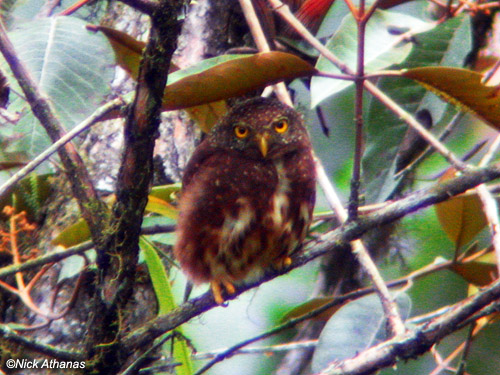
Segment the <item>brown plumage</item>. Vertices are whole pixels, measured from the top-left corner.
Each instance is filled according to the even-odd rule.
[[[185,170],[180,205],[180,215],[177,227],[177,241],[174,247],[174,253],[183,270],[195,284],[210,282],[216,303],[222,304],[222,287],[230,294],[234,292],[234,284],[270,266],[281,267],[290,262],[289,254],[304,240],[310,225],[315,198],[315,175],[311,144],[299,113],[275,100],[263,98],[254,98],[237,105],[216,125],[205,139],[196,149]]]

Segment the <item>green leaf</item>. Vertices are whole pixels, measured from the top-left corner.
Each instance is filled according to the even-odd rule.
[[[395,167],[395,157],[408,126],[377,100],[371,97],[365,123],[365,137],[366,147],[363,159],[363,179],[366,185],[366,203],[375,203],[384,201],[393,194],[399,183],[394,179]],[[410,55],[401,67],[406,68],[444,64],[461,66],[470,49],[471,43],[469,17],[460,16],[451,19],[430,31],[416,36],[416,43]],[[396,77],[388,77],[380,80],[377,86],[406,110],[410,113],[415,113],[419,110],[426,109],[430,111],[435,125],[439,122],[445,110],[445,104],[433,94],[427,91],[420,84]]]
[[[177,219],[179,213],[177,208],[168,202],[159,198],[153,196],[149,196],[147,204],[145,210],[147,211],[156,213],[173,219]]]
[[[86,222],[83,218],[79,218],[77,222],[67,227],[60,232],[51,242],[53,245],[60,246],[67,248],[78,245],[91,239],[91,235],[90,230]]]
[[[375,343],[386,339],[385,335],[386,329],[386,319],[383,312],[379,297],[375,293],[348,303],[338,310],[328,322],[321,333],[318,344],[315,350],[312,361],[312,369],[315,374],[326,368],[329,363],[335,360],[341,360],[353,357],[360,352],[371,346]],[[411,306],[411,302],[408,296],[403,293],[399,293],[395,299],[404,320],[409,316]]]
[[[179,183],[172,184],[153,187],[148,197],[148,202],[146,207],[146,211],[153,212],[172,219],[176,220],[178,216],[178,209],[170,203],[176,200],[175,193],[179,192],[181,188],[181,184]]]
[[[176,307],[170,283],[167,274],[155,247],[150,241],[142,235],[139,240],[139,245],[144,255],[145,259],[158,302],[158,315],[164,315],[171,311]],[[194,372],[189,351],[185,340],[175,340],[174,347],[174,351],[173,355],[176,361],[181,362],[181,366],[176,367],[176,373],[180,375],[190,375]],[[179,328],[176,330],[182,333]]]
[[[51,187],[50,174],[40,175],[33,173],[21,180],[21,181],[11,189],[10,193],[0,198],[0,217],[3,209],[6,205],[14,206],[17,212],[25,211],[27,215],[28,220],[32,222],[36,221],[40,218],[41,208],[46,200],[49,198],[51,191]]]
[[[96,34],[86,30],[84,21],[71,17],[51,17],[53,18],[40,19],[23,24],[17,29],[8,34],[20,59],[24,63],[41,90],[49,99],[56,114],[64,125],[66,129],[70,129],[90,115],[103,101],[109,93],[109,83],[113,76],[113,52],[107,40],[100,34]],[[15,129],[26,136],[16,143],[24,151],[31,155],[36,155],[50,144],[50,140],[31,112],[27,112],[28,104],[18,96],[8,108],[11,112],[21,111],[25,112]],[[12,77],[4,61],[1,62],[4,70],[9,76],[11,87],[20,93],[18,85]]]
[[[402,62],[410,54],[413,44],[400,35],[395,34],[390,31],[394,28],[403,28],[414,33],[426,31],[431,28],[432,24],[424,22],[416,18],[407,15],[378,10],[373,15],[366,27],[365,50],[365,72],[377,71]],[[351,69],[355,72],[358,56],[357,25],[352,15],[348,14],[343,21],[339,29],[325,46]],[[324,77],[313,77],[311,83],[312,108],[325,99],[353,84],[353,81],[335,80]],[[317,70],[339,75],[341,71],[327,59],[321,55],[316,64]]]
[[[176,183],[172,184],[158,186],[154,186],[151,190],[149,196],[155,197],[163,200],[167,202],[171,202],[176,199],[175,198],[175,193],[178,193],[181,189],[181,183]]]

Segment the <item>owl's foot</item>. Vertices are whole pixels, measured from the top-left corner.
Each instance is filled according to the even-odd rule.
[[[275,260],[273,264],[276,269],[279,270],[280,270],[292,264],[292,259],[288,256],[283,256],[285,257],[281,257]]]
[[[214,280],[210,282],[211,288],[215,301],[218,305],[222,305],[224,303],[224,299],[222,295],[222,290],[224,286],[224,288],[228,294],[234,294],[236,291],[234,285],[227,281],[218,281]]]

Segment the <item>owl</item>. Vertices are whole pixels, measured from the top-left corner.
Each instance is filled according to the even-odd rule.
[[[195,150],[185,169],[179,206],[180,213],[176,231],[177,238],[173,251],[183,271],[194,284],[210,283],[215,301],[221,305],[224,301],[223,292],[234,293],[236,283],[257,277],[267,267],[281,268],[291,263],[289,255],[302,243],[308,231],[315,201],[315,170],[311,144],[307,131],[298,112],[274,99],[257,97],[243,102],[233,107],[215,126]]]

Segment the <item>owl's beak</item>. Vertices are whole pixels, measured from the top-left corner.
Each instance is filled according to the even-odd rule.
[[[265,133],[260,133],[256,135],[256,141],[257,145],[263,156],[265,158],[268,152],[269,142],[268,144],[269,135],[267,132]]]

